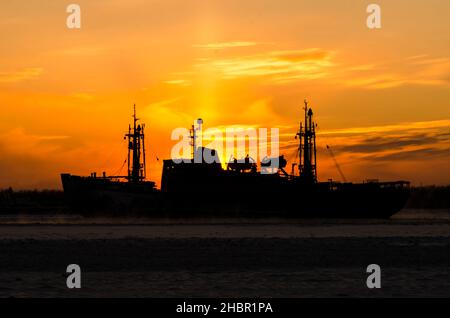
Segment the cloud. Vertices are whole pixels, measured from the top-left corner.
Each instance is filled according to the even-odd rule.
[[[187,114],[184,106],[184,102],[183,97],[176,97],[174,98],[161,100],[153,102],[145,106],[143,112],[143,120],[153,127],[158,127],[162,129],[167,129],[166,123],[169,122],[175,127],[184,127],[184,125],[191,123],[192,117]]]
[[[351,135],[355,134],[380,133],[398,132],[415,130],[426,129],[438,129],[443,128],[450,127],[450,120],[445,119],[443,120],[430,121],[408,122],[391,125],[385,125],[362,127],[355,127],[343,129],[331,130],[326,130],[318,132],[319,135]]]
[[[277,51],[270,54],[276,57],[281,60],[284,60],[292,62],[318,61],[319,60],[327,60],[330,56],[332,52],[316,48],[312,48],[303,50],[283,51]]]
[[[192,82],[190,80],[180,79],[176,79],[174,80],[170,80],[164,81],[165,84],[174,85],[187,86],[191,85]]]
[[[0,152],[3,156],[0,156],[0,164],[2,168],[0,171],[0,187],[2,188],[11,187],[20,189],[41,188],[55,188],[60,186],[58,178],[58,174],[54,171],[55,165],[53,158],[44,158],[36,157],[31,154],[4,153],[0,143]]]
[[[379,89],[385,89],[398,87],[406,85],[418,85],[429,86],[450,85],[450,82],[446,80],[429,79],[425,79],[419,80],[403,78],[399,76],[395,75],[387,74],[389,75],[382,75],[377,77],[365,78],[354,79],[346,81],[346,84],[350,86],[358,86],[363,87],[374,90]]]
[[[32,154],[44,158],[53,153],[59,152],[64,148],[72,148],[72,146],[77,146],[79,145],[68,136],[64,135],[45,135],[31,134],[24,129],[19,127],[0,135],[0,140],[3,140],[0,144],[3,151],[5,152],[17,154]],[[7,140],[14,140],[14,143],[4,142]]]
[[[319,145],[330,144],[338,155],[340,161],[349,166],[354,165],[359,165],[365,162],[370,165],[402,163],[407,164],[417,163],[424,164],[432,159],[435,160],[441,160],[450,154],[450,120],[404,123],[393,125],[368,127],[357,127],[348,129],[323,132],[318,136],[318,141]]]
[[[220,79],[231,80],[246,78],[260,78],[275,85],[280,85],[320,79],[322,83],[344,88],[353,87],[371,90],[379,90],[390,89],[409,85],[420,86],[450,86],[450,57],[435,57],[424,54],[412,56],[390,61],[374,62],[372,61],[356,64],[346,59],[345,52],[340,52],[339,63],[335,58],[338,52],[332,49],[312,48],[298,50],[265,51],[251,55],[234,54],[224,58],[216,57],[198,58],[194,66],[193,74],[216,74]],[[255,46],[261,44],[257,42],[246,42],[234,41],[195,45],[194,47],[206,49],[219,49]],[[182,85],[189,81],[185,79],[180,80],[176,79],[165,83]]]
[[[11,72],[0,72],[0,83],[15,83],[33,79],[38,77],[42,74],[43,70],[42,68],[25,68],[25,69],[17,71]]]
[[[146,106],[147,108],[151,108],[151,109],[155,108],[166,107],[175,103],[181,100],[181,97],[175,97],[177,98],[173,98],[164,100],[156,101]]]
[[[233,42],[221,42],[205,44],[193,45],[193,47],[198,48],[213,50],[222,49],[233,48],[246,47],[255,46],[261,43],[256,42],[240,41],[237,41]]]
[[[450,120],[440,120],[438,121],[429,121],[402,123],[394,125],[385,125],[366,127],[355,127],[346,129],[332,130],[326,131],[319,130],[317,134],[317,146],[319,152],[326,153],[326,145],[329,144],[335,152],[341,156],[345,157],[347,161],[357,162],[359,159],[370,160],[377,158],[382,158],[386,154],[386,160],[389,158],[397,158],[394,155],[390,157],[391,154],[423,149],[435,149],[435,154],[445,153],[445,149],[450,148]],[[298,127],[285,126],[280,128],[280,151],[284,151],[288,154],[293,153],[298,150],[298,140],[294,140],[294,133]]]
[[[423,134],[414,134],[407,136],[384,136],[364,138],[353,144],[347,145],[343,145],[335,147],[338,151],[348,153],[374,153],[382,151],[391,150],[400,150],[406,147],[411,146],[417,146],[435,144],[440,141],[437,138]]]
[[[60,186],[58,176],[70,159],[77,160],[79,163],[84,161],[72,158],[84,158],[73,153],[83,146],[81,142],[69,136],[63,135],[45,135],[29,133],[24,128],[16,128],[7,132],[0,134],[0,167],[0,187],[29,188],[54,188]],[[14,142],[7,142],[10,140],[14,140]]]
[[[346,76],[342,82],[348,86],[360,87],[373,90],[393,88],[408,85],[433,86],[450,86],[450,58],[446,57],[434,58],[427,55],[415,55],[399,61],[375,65],[367,70],[363,68],[359,70],[351,67],[348,68],[344,71],[351,72],[352,76]]]
[[[429,148],[424,148],[405,151],[389,153],[387,154],[381,154],[371,158],[371,160],[380,161],[391,161],[404,160],[408,161],[417,160],[422,160],[425,158],[429,159],[432,156],[450,156],[450,148],[446,148],[442,149],[435,147],[431,147]]]
[[[356,127],[340,130],[320,131],[317,137],[317,151],[319,166],[319,171],[321,180],[332,178],[340,179],[334,163],[325,145],[330,145],[335,157],[348,180],[359,181],[363,178],[376,178],[382,180],[397,180],[402,179],[409,180],[415,183],[424,182],[433,183],[437,182],[444,184],[448,182],[450,176],[447,169],[450,152],[450,120],[402,123],[395,125],[390,125],[367,127]],[[291,132],[291,137],[280,138],[280,153],[285,155],[290,162],[298,160],[298,140],[294,140]]]
[[[334,64],[331,61],[333,52],[320,49],[306,49],[308,50],[285,51],[268,52],[256,55],[218,59],[200,59],[196,66],[197,68],[215,71],[221,75],[223,79],[236,79],[244,77],[269,77],[275,82],[303,79],[314,79],[322,77],[326,74],[324,70]]]

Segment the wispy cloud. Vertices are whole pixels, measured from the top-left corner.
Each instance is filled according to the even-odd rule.
[[[350,77],[344,78],[342,82],[348,86],[362,87],[368,89],[385,89],[398,87],[408,85],[435,86],[450,86],[450,58],[446,57],[441,57],[437,58],[426,55],[417,55],[404,58],[403,60],[376,65],[367,70],[350,68],[346,71],[354,71]]]
[[[172,80],[168,80],[163,82],[166,84],[173,85],[188,86],[192,83],[191,82],[190,80],[182,79],[176,79]]]
[[[402,178],[416,182],[421,182],[428,179],[430,174],[435,176],[439,182],[446,183],[449,175],[446,168],[450,151],[450,120],[442,120],[438,121],[429,121],[402,123],[395,125],[383,125],[368,127],[357,127],[339,130],[320,131],[317,140],[317,149],[320,166],[320,177],[323,179],[332,177],[339,180],[339,175],[327,149],[325,145],[330,145],[344,173],[349,180],[360,181],[361,175],[365,178],[379,178],[386,180],[397,180]],[[280,153],[284,154],[288,160],[296,160],[296,154],[298,150],[298,140],[294,140],[292,134],[280,137]]]
[[[411,146],[421,146],[425,145],[427,146],[432,145],[439,143],[439,139],[435,137],[425,134],[415,134],[407,134],[400,136],[387,136],[369,137],[360,139],[350,144],[338,146],[339,150],[346,153],[372,153],[383,152],[387,150],[402,150]]]
[[[430,121],[408,122],[391,125],[385,125],[362,127],[356,127],[344,129],[328,130],[321,131],[317,134],[324,135],[350,135],[355,134],[380,133],[398,132],[407,131],[425,129],[438,129],[443,128],[450,127],[450,120],[445,119],[443,120]]]
[[[15,140],[15,143],[6,143],[4,142],[0,143],[2,150],[11,153],[19,153],[26,154],[31,153],[44,156],[61,149],[62,146],[68,146],[67,143],[71,136],[63,135],[40,135],[27,132],[24,128],[19,127],[0,135],[0,140]]]
[[[247,47],[259,45],[260,43],[256,42],[242,41],[235,41],[233,42],[219,42],[215,43],[201,44],[193,45],[193,47],[197,48],[213,50],[222,49],[232,48]]]
[[[306,49],[308,50],[282,51],[269,52],[257,55],[218,59],[200,59],[196,67],[203,69],[213,70],[221,74],[223,79],[234,79],[243,77],[270,76],[275,81],[294,79],[313,79],[321,77],[325,74],[324,70],[333,65],[331,60],[333,52],[320,49]]]
[[[358,127],[347,129],[321,132],[322,137],[319,136],[320,143],[326,142],[332,144],[334,149],[343,157],[344,162],[389,162],[406,160],[410,162],[414,161],[423,162],[427,160],[431,157],[435,158],[445,156],[450,153],[450,120],[441,120],[439,121],[430,121],[403,123],[395,125],[391,125],[368,127]]]
[[[320,79],[325,83],[338,87],[357,87],[363,89],[374,90],[389,89],[408,85],[425,86],[450,86],[450,57],[435,57],[424,54],[406,57],[394,60],[378,62],[372,61],[357,64],[345,59],[345,52],[339,52],[339,59],[337,59],[337,51],[332,49],[313,48],[298,50],[289,50],[267,51],[250,55],[234,54],[223,57],[214,57],[198,58],[194,64],[194,73],[199,71],[218,74],[219,78],[230,80],[248,77],[262,77],[276,85],[280,85],[304,81]],[[194,47],[209,49],[237,48],[262,44],[257,42],[242,42],[237,41],[196,45]],[[165,83],[172,84],[184,85],[186,80],[175,79]]]
[[[188,114],[186,114],[183,102],[183,97],[176,97],[172,98],[155,101],[149,104],[144,107],[143,115],[144,121],[145,121],[152,126],[156,126],[162,128],[167,129],[166,125],[165,127],[166,122],[171,122],[175,126],[184,127],[185,123],[190,123],[193,117]]]
[[[33,79],[38,77],[42,74],[43,70],[42,68],[26,68],[18,71],[8,72],[0,72],[0,83],[15,83],[19,82]]]
[[[404,150],[400,151],[383,154],[381,154],[371,158],[372,160],[383,161],[395,161],[404,160],[408,161],[427,158],[441,156],[450,156],[450,148],[446,148],[442,149],[435,147],[431,147],[429,148],[423,148],[404,151]]]

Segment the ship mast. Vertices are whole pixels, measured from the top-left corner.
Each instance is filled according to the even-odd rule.
[[[298,165],[300,177],[307,182],[317,182],[316,150],[316,137],[315,128],[316,126],[312,119],[313,115],[313,111],[308,105],[307,101],[305,99],[304,104],[304,124],[300,123],[299,131],[296,136],[298,136],[299,140],[299,145],[298,149],[299,161]]]
[[[136,115],[136,105],[134,105],[133,122],[133,127],[129,126],[129,131],[125,136],[128,140],[128,174],[127,178],[129,182],[133,182],[136,183],[145,179],[146,177],[145,145],[145,139],[144,130],[145,126],[143,123],[142,125],[138,124],[139,119]]]
[[[190,135],[192,150],[192,160],[203,160],[200,158],[201,159],[195,157],[203,154],[197,152],[197,148],[202,146],[202,137],[203,139],[202,132],[202,128],[203,120],[199,117],[196,121],[196,125],[192,125],[190,131]],[[198,131],[201,134],[197,134]]]

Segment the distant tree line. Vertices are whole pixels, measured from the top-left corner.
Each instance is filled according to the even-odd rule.
[[[0,213],[45,213],[62,212],[66,211],[66,204],[63,191],[57,190],[26,190],[14,191],[10,188],[8,189],[0,190]]]

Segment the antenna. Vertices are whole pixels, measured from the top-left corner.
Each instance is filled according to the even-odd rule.
[[[127,179],[131,182],[140,182],[146,178],[146,170],[145,143],[145,138],[144,131],[145,125],[138,125],[137,123],[139,119],[136,114],[136,103],[133,106],[133,127],[129,126],[128,134],[124,135],[128,140],[128,174]],[[131,156],[132,160],[129,160]]]

